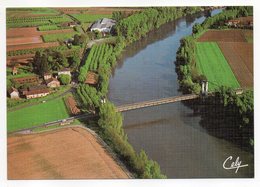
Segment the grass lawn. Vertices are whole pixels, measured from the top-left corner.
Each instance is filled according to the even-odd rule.
[[[199,73],[204,74],[207,78],[209,82],[209,91],[213,90],[218,87],[224,85],[232,88],[236,88],[240,87],[240,86],[228,63],[225,58],[217,44],[218,43],[212,42],[197,42],[196,45],[196,65],[198,69]]]
[[[20,129],[27,128],[47,122],[53,121],[69,117],[66,107],[64,103],[63,98],[59,98],[49,101],[44,102],[46,103],[40,103],[40,104],[28,107],[18,110],[10,112],[7,112],[7,130],[10,131],[18,130]]]

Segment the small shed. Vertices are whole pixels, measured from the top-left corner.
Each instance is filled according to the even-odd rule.
[[[63,69],[59,71],[58,70],[58,75],[62,75],[63,74],[71,76],[71,73],[69,68],[65,68]]]
[[[19,99],[20,97],[19,96],[19,92],[16,88],[12,87],[8,90],[9,95],[11,99]]]
[[[51,78],[52,78],[52,74],[50,73],[44,73],[44,79],[45,81]]]
[[[60,87],[60,81],[55,78],[51,77],[50,79],[46,80],[46,83],[47,87],[53,88]]]

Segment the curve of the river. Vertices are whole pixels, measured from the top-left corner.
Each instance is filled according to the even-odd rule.
[[[162,171],[169,178],[196,178],[200,177],[204,178],[209,177],[253,177],[254,173],[254,164],[253,154],[243,150],[238,146],[223,139],[217,138],[209,134],[200,124],[201,117],[194,114],[193,110],[186,106],[180,102],[125,112],[124,113],[124,129],[128,136],[130,142],[137,151],[144,149],[150,158],[158,162]],[[182,18],[170,23],[165,24],[157,30],[151,32],[144,38],[126,48],[118,65],[114,71],[110,83],[109,98],[115,105],[119,105],[148,100],[180,95],[175,66],[176,53],[180,45],[180,39],[192,33],[192,26],[196,23],[201,23],[205,18],[203,12],[195,15]],[[233,156],[233,162],[238,157],[242,164],[248,164],[248,166],[239,169],[236,174],[234,170],[229,170],[223,169],[223,161],[230,156]],[[221,10],[213,10],[213,14],[217,13]],[[230,166],[232,162],[227,162],[226,167]],[[220,129],[219,133],[225,131],[225,129]]]

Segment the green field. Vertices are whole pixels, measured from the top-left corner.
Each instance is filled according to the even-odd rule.
[[[212,42],[197,42],[196,45],[196,65],[198,69],[199,73],[204,74],[207,78],[209,82],[209,89],[210,91],[223,85],[223,86],[227,86],[232,88],[236,88],[240,87],[240,86],[228,63],[225,58],[217,44],[218,43]]]
[[[7,130],[9,131],[13,131],[25,128],[27,128],[44,123],[61,119],[69,117],[66,107],[64,103],[63,98],[59,98],[36,105],[13,111],[7,113]]]
[[[87,23],[85,22],[90,23],[96,21],[99,19],[104,18],[110,18],[113,16],[110,14],[94,14],[96,15],[88,14],[71,14],[72,18],[73,17],[82,23]]]

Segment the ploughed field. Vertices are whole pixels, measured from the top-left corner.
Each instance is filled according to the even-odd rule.
[[[209,81],[209,89],[215,88],[221,85],[229,86],[233,88],[241,87],[244,88],[252,88],[253,86],[253,34],[252,30],[210,30],[206,32],[197,40],[196,47],[196,59],[197,65],[199,72],[205,74]]]
[[[124,171],[111,156],[95,136],[83,128],[79,127],[66,128],[28,135],[21,135],[9,136],[7,141],[8,163],[8,179],[103,179],[124,178],[128,178],[127,174]]]

